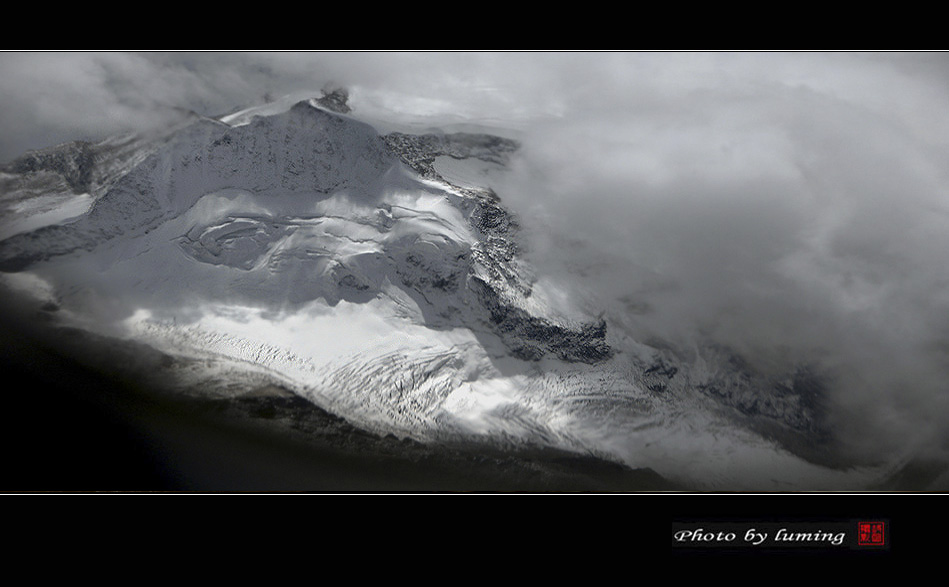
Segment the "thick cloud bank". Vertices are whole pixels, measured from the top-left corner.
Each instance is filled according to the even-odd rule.
[[[797,55],[702,55],[620,55],[605,69],[616,73],[611,92],[596,92],[596,83],[571,96],[564,116],[532,126],[521,161],[502,192],[522,215],[548,228],[536,231],[532,257],[545,271],[564,271],[585,288],[572,293],[627,327],[626,333],[640,340],[663,339],[686,349],[699,340],[728,345],[763,370],[781,371],[806,363],[833,375],[834,426],[862,457],[904,449],[941,451],[945,446],[949,372],[945,250],[949,244],[945,88],[934,56]]]

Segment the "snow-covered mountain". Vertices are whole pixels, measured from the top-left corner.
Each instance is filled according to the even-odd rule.
[[[514,217],[492,186],[518,148],[517,140],[477,132],[381,132],[349,111],[344,94],[328,94],[319,99],[272,103],[215,119],[190,114],[164,133],[67,144],[25,155],[3,167],[0,177],[0,267],[7,287],[34,295],[49,320],[90,334],[149,346],[169,358],[150,374],[182,396],[228,398],[279,387],[367,431],[425,442],[477,442],[499,447],[549,446],[610,459],[698,489],[864,488],[882,480],[895,465],[839,468],[833,461],[833,430],[824,417],[821,375],[803,367],[792,373],[761,374],[726,348],[679,349],[629,338],[621,324],[562,303],[554,283],[538,277],[522,258],[519,229],[532,219]]]

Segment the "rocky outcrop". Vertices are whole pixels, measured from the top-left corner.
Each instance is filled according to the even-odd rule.
[[[487,311],[492,324],[513,355],[521,359],[535,361],[551,355],[564,361],[594,364],[612,357],[612,350],[606,342],[606,323],[602,321],[573,328],[555,323],[545,317],[533,315],[514,304],[506,303],[498,289],[486,281],[476,277],[470,281],[480,303]]]
[[[390,151],[398,156],[415,171],[424,177],[434,179],[444,179],[435,171],[434,164],[436,157],[447,156],[457,159],[474,158],[503,165],[507,163],[510,155],[520,147],[519,143],[510,139],[485,134],[469,133],[435,134],[416,135],[396,132],[385,135],[384,140]]]
[[[696,389],[724,405],[734,409],[746,417],[771,420],[799,432],[806,433],[813,438],[819,438],[830,434],[822,417],[823,412],[822,402],[826,392],[826,379],[807,367],[802,367],[787,376],[771,377],[761,375],[733,361],[734,370],[720,374],[696,385]]]
[[[349,95],[348,91],[344,88],[330,86],[322,90],[322,97],[316,100],[320,107],[330,111],[345,114],[352,112],[348,104]]]
[[[96,159],[96,152],[92,143],[85,141],[78,141],[46,149],[31,152],[7,164],[3,169],[6,173],[31,176],[44,172],[54,174],[62,178],[66,185],[75,193],[85,193],[91,190]]]

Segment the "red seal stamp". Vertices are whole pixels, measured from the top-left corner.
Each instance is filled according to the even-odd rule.
[[[858,545],[863,546],[882,546],[886,544],[885,527],[884,522],[858,522],[857,536],[858,538]]]

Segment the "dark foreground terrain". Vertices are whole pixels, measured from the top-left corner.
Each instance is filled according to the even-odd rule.
[[[5,298],[0,313],[0,369],[5,392],[0,438],[4,451],[0,492],[144,492],[611,492],[679,490],[651,471],[639,471],[595,458],[542,448],[508,451],[482,446],[435,446],[368,433],[284,390],[270,387],[234,399],[178,400],[147,383],[149,366],[164,359],[159,354],[53,326],[55,308],[40,309]]]

